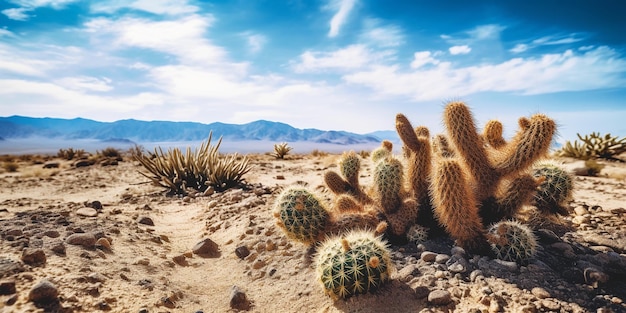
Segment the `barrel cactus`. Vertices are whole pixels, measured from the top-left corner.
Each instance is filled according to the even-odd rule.
[[[317,275],[325,293],[334,299],[345,299],[357,294],[362,294],[375,291],[390,278],[391,262],[389,250],[386,243],[372,231],[356,230],[340,236],[330,237],[319,246],[315,262]]]
[[[573,180],[572,175],[556,164],[552,162],[543,162],[533,167],[533,175],[536,177],[544,177],[545,179],[540,185],[534,197],[534,203],[537,208],[543,212],[558,213],[564,215],[568,213],[565,207],[566,203],[572,198],[573,188]]]
[[[279,196],[276,201],[274,215],[278,219],[277,225],[284,230],[288,237],[306,244],[310,245],[318,241],[318,238],[324,235],[323,231],[329,220],[329,214],[318,197],[306,189],[297,187],[293,187],[284,190]]]
[[[498,259],[514,262],[523,263],[535,255],[537,246],[537,240],[530,228],[514,220],[504,221],[492,225],[489,229],[490,239],[492,242],[492,249]]]

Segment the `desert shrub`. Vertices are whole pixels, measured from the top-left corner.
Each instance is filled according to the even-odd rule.
[[[288,146],[288,142],[283,142],[278,144],[274,144],[274,150],[275,151],[270,154],[278,159],[284,159],[285,156],[289,154],[289,152],[294,149],[293,148]]]
[[[613,160],[617,159],[616,157],[626,151],[626,137],[621,139],[617,136],[612,136],[609,134],[602,136],[598,133],[594,132],[591,134],[583,136],[576,134],[581,141],[575,140],[574,142],[566,141],[565,145],[555,153],[559,156],[571,157],[583,160],[598,158]]]
[[[323,157],[328,155],[328,152],[322,151],[318,149],[315,149],[311,151],[311,156],[316,157]]]
[[[101,151],[97,151],[97,155],[100,157],[107,158],[112,158],[117,160],[120,161],[122,160],[122,156],[120,151],[118,149],[111,147],[107,147]]]
[[[364,159],[370,158],[369,157],[370,155],[370,151],[365,150],[361,150],[358,154]]]
[[[606,165],[601,164],[594,160],[586,160],[585,163],[585,167],[587,176],[597,176],[602,170],[605,166]]]
[[[19,168],[18,164],[13,161],[8,161],[10,162],[4,162],[3,164],[3,168],[8,172],[17,172],[18,168]]]
[[[212,134],[210,134],[207,142],[203,142],[200,148],[193,152],[189,146],[184,154],[179,148],[169,149],[164,153],[160,147],[154,148],[154,157],[147,153],[134,154],[133,158],[138,161],[148,172],[139,172],[144,176],[148,178],[158,185],[168,188],[171,194],[185,195],[191,191],[204,192],[210,187],[219,192],[239,185],[242,181],[244,175],[252,168],[248,158],[237,154],[220,155],[218,151],[222,138],[220,138],[215,146],[211,145]]]
[[[85,156],[86,156],[86,152],[82,149],[79,149],[75,150],[71,147],[67,149],[60,149],[57,154],[57,157],[67,160],[79,159]]]

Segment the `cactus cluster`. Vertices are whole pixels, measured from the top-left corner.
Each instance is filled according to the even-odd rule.
[[[507,261],[522,263],[526,262],[530,258],[536,253],[537,242],[532,230],[526,226],[514,220],[502,221],[492,225],[489,229],[489,233],[491,236],[492,245],[491,246],[497,258]]]
[[[385,242],[381,238],[370,231],[359,230],[346,233],[340,236],[335,236],[328,239],[319,246],[315,261],[317,276],[326,294],[335,299],[344,299],[359,294],[375,291],[390,278],[391,270],[390,253]]]
[[[539,185],[538,190],[534,196],[534,204],[540,211],[548,213],[556,213],[564,215],[568,213],[566,206],[567,202],[571,199],[573,191],[573,179],[572,175],[556,164],[549,162],[543,162],[533,167],[533,175],[536,177],[543,177],[544,181]]]
[[[573,142],[567,141],[563,147],[555,152],[559,156],[572,157],[584,160],[599,158],[614,160],[622,153],[626,152],[626,138],[621,138],[607,134],[603,136],[598,133],[594,132],[583,137],[579,134],[577,134],[580,141],[576,140]]]
[[[343,154],[339,163],[339,171],[326,171],[324,178],[327,187],[335,196],[334,201],[324,209],[328,212],[327,221],[321,233],[325,235],[340,234],[352,229],[374,228],[381,220],[388,224],[387,234],[390,239],[402,238],[406,240],[412,226],[417,225],[430,229],[432,233],[445,231],[462,247],[471,253],[492,255],[492,235],[488,231],[489,225],[515,217],[521,207],[532,202],[538,186],[549,180],[540,173],[535,177],[529,171],[537,161],[547,155],[557,125],[553,120],[541,114],[520,118],[518,132],[508,141],[503,138],[503,125],[498,121],[492,120],[479,132],[471,112],[463,102],[449,102],[444,109],[444,123],[447,134],[438,134],[431,138],[429,130],[424,126],[413,127],[406,116],[399,113],[396,117],[396,129],[403,144],[402,160],[393,154],[391,142],[386,141],[370,155],[374,163],[373,180],[371,186],[361,186],[359,180],[360,161],[355,152],[347,152]],[[325,237],[319,235],[311,237],[320,240]],[[286,224],[284,220],[279,220],[279,225]],[[307,223],[301,222],[297,227],[302,227]],[[295,231],[283,226],[286,231]],[[291,216],[286,213],[277,216]]]

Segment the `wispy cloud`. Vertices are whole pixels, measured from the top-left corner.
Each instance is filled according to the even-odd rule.
[[[453,46],[448,49],[451,55],[467,54],[470,53],[472,49],[467,45],[462,45],[458,46]]]
[[[298,72],[340,71],[364,69],[371,64],[378,64],[393,58],[394,52],[389,50],[375,51],[362,44],[357,44],[333,51],[320,52],[318,51],[307,51],[300,56],[298,62],[292,62],[292,67],[296,73]]]
[[[108,1],[94,2],[91,6],[92,12],[99,13],[107,13],[109,14],[114,13],[122,9],[130,9],[142,11],[160,15],[175,15],[188,14],[197,12],[200,9],[196,6],[188,4],[187,1],[171,0],[136,0],[134,1]]]
[[[1,11],[1,13],[5,15],[10,19],[20,21],[24,21],[28,20],[30,16],[26,13],[30,11],[31,11],[31,9],[23,8],[9,8],[11,9],[6,9]]]
[[[521,53],[533,48],[541,46],[566,45],[575,43],[585,40],[577,35],[579,34],[571,34],[566,36],[546,36],[536,39],[535,39],[528,43],[519,43],[509,50],[510,52],[515,53]]]
[[[405,43],[405,36],[403,31],[398,25],[385,24],[381,19],[369,18],[364,21],[364,29],[359,37],[360,41],[371,46],[376,46],[384,48],[397,47]]]
[[[422,51],[418,52],[414,52],[414,58],[410,65],[411,69],[417,69],[429,64],[436,65],[440,63],[439,59],[438,61],[434,56],[439,53],[432,53],[429,51]]]
[[[330,24],[330,29],[327,37],[336,37],[339,33],[340,29],[345,23],[350,13],[354,7],[357,0],[331,0],[328,7],[336,11],[336,12],[331,19]]]
[[[241,34],[245,39],[247,43],[248,47],[250,53],[255,54],[261,51],[267,43],[267,37],[263,35],[250,32],[245,32]]]
[[[6,9],[1,11],[2,14],[6,15],[9,19],[21,21],[28,21],[31,17],[29,13],[40,7],[48,7],[52,8],[56,10],[62,9],[69,4],[81,0],[8,0],[7,2],[13,3],[15,5],[20,6],[17,8],[12,8]]]

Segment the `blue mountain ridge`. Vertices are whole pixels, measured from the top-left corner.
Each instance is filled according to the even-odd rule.
[[[115,140],[142,142],[190,141],[205,140],[212,131],[214,139],[222,136],[224,140],[237,141],[258,140],[282,142],[290,142],[303,141],[319,143],[348,144],[373,143],[382,141],[379,137],[369,134],[359,134],[343,131],[326,131],[315,129],[298,129],[284,123],[260,120],[245,124],[229,124],[217,122],[209,124],[190,122],[153,121],[144,121],[132,119],[119,120],[114,122],[102,122],[81,118],[70,119],[52,118],[39,118],[20,116],[0,117],[0,137],[6,139],[16,139],[32,137],[39,137],[59,139],[80,139]]]

